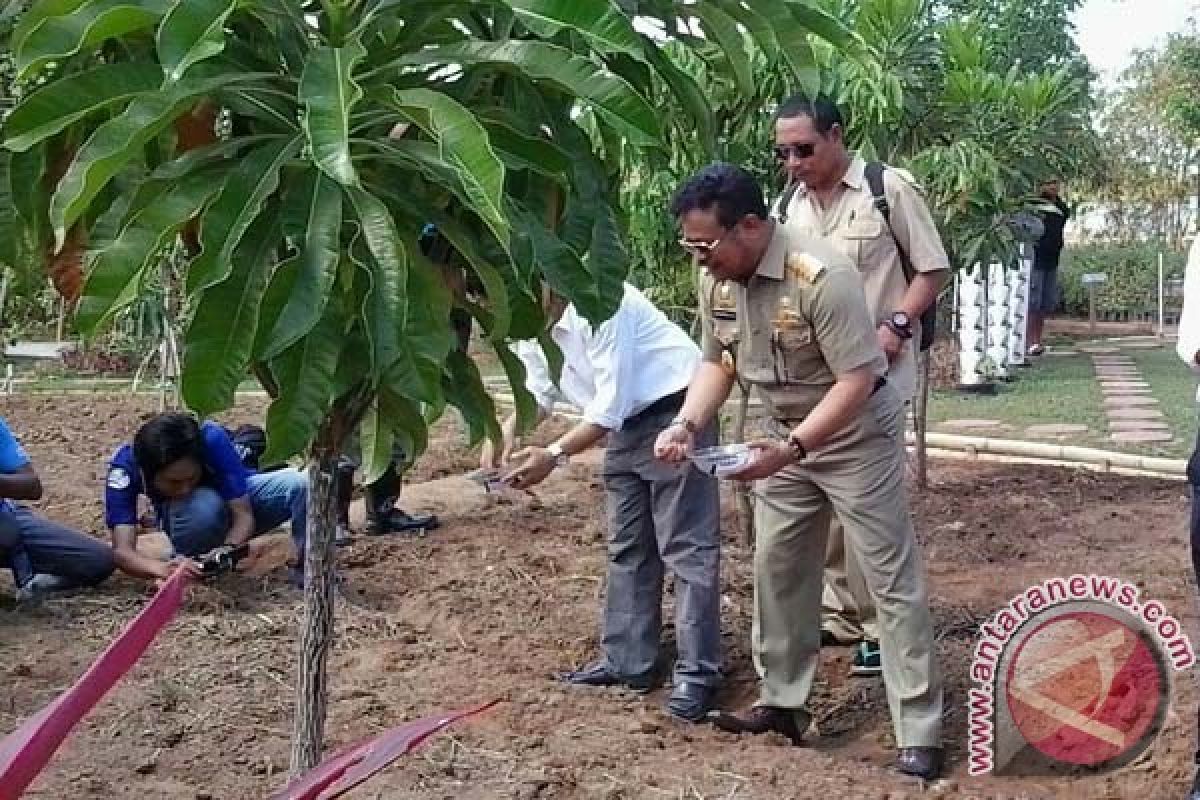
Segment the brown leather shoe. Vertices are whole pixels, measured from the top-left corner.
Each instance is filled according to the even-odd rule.
[[[932,781],[940,777],[943,767],[944,753],[941,748],[929,747],[899,748],[897,759],[893,768],[899,773],[920,778],[926,781]]]
[[[807,717],[806,712],[766,706],[756,706],[741,712],[726,712],[718,711],[710,712],[709,719],[718,729],[733,733],[763,734],[773,732],[783,734],[795,745],[801,744],[804,731],[808,727],[807,720],[802,727],[797,721],[797,715]]]

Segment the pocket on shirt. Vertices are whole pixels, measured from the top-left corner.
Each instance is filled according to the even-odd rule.
[[[823,357],[812,328],[806,325],[802,328],[781,330],[775,335],[776,345],[775,359],[779,380],[790,382],[809,377],[819,369]]]
[[[878,219],[866,219],[852,222],[844,232],[841,238],[844,254],[853,259],[860,271],[866,272],[878,266],[882,258],[886,253],[887,242],[884,237],[888,234],[882,221]]]

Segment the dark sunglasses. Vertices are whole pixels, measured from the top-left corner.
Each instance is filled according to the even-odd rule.
[[[815,145],[811,143],[791,145],[787,144],[774,146],[774,153],[777,160],[781,162],[786,162],[793,157],[799,160],[803,160],[813,157],[815,150]]]

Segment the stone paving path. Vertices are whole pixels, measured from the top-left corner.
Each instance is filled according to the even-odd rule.
[[[1103,347],[1079,348],[1090,355],[1104,396],[1104,404],[1111,440],[1115,442],[1137,444],[1170,442],[1173,435],[1147,383],[1143,380],[1133,359],[1116,348]]]

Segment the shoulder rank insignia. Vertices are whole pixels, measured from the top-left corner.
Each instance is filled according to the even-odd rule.
[[[825,264],[817,258],[806,253],[793,252],[788,255],[786,261],[786,268],[788,275],[798,282],[812,285],[826,268]]]

